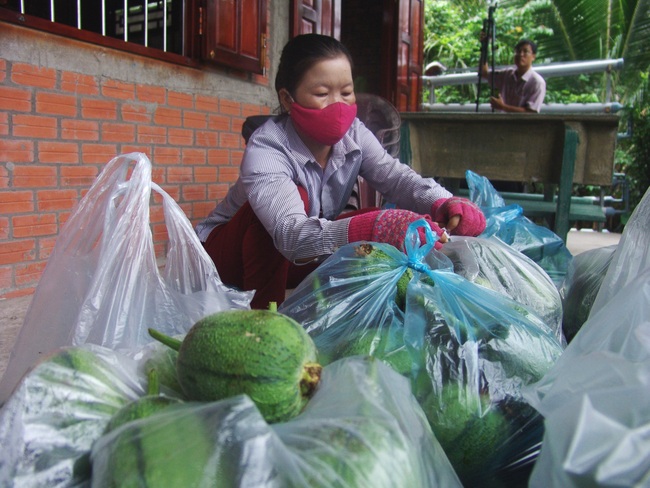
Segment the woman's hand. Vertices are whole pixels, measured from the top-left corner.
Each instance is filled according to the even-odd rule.
[[[431,213],[432,217],[440,226],[445,228],[451,235],[477,236],[485,230],[486,224],[485,216],[478,206],[469,200],[461,197],[452,197],[436,200],[432,206]]]

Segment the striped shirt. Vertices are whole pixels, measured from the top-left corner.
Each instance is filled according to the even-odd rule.
[[[532,69],[528,69],[520,78],[516,75],[516,68],[509,68],[494,72],[494,87],[500,90],[501,97],[506,104],[514,106],[527,108],[536,112],[539,112],[543,103],[546,91],[546,84],[544,78]]]
[[[428,214],[434,201],[452,195],[432,178],[423,178],[409,167],[387,153],[372,132],[357,118],[342,140],[334,145],[325,170],[318,164],[296,132],[289,117],[281,115],[270,119],[250,137],[243,156],[238,180],[206,219],[197,225],[196,231],[201,241],[206,241],[211,231],[217,226],[229,221],[248,200],[253,210],[273,239],[275,247],[291,262],[311,258],[326,257],[348,242],[347,235],[350,218],[334,220],[345,208],[358,176],[362,176],[373,187],[399,208],[408,209],[421,214]],[[296,185],[308,190],[309,212],[305,211]]]

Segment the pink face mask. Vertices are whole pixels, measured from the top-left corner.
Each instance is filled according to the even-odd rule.
[[[319,143],[330,146],[341,140],[350,127],[357,113],[357,104],[349,105],[343,102],[335,102],[322,109],[312,109],[303,107],[294,101],[291,106],[290,117],[295,126],[302,132]]]

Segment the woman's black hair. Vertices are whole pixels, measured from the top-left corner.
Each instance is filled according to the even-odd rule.
[[[304,34],[292,38],[283,49],[275,81],[275,88],[278,93],[283,87],[293,96],[297,87],[305,73],[316,63],[325,59],[332,59],[344,55],[353,67],[352,57],[347,48],[339,41],[333,37],[317,34]]]

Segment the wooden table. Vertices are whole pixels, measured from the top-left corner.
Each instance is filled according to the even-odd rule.
[[[542,114],[402,112],[402,141],[400,159],[423,175],[445,179],[445,185],[451,179],[463,180],[468,169],[493,181],[542,182],[546,188],[558,188],[557,195],[547,191],[546,201],[554,216],[554,231],[566,241],[573,184],[609,186],[612,182],[615,146],[618,130],[619,116],[615,114]]]

